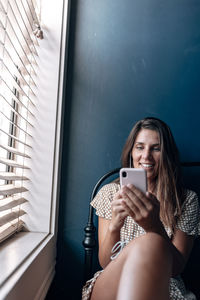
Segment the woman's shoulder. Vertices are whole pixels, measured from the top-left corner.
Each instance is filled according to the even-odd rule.
[[[196,192],[192,190],[188,189],[184,189],[185,201],[191,200],[192,199],[196,199],[197,198],[198,200],[198,196]]]
[[[115,182],[110,182],[112,183],[105,184],[100,190],[101,193],[110,193],[108,194],[117,193],[115,192],[119,191],[120,187],[119,183]]]
[[[198,198],[197,193],[192,190],[188,189],[185,189],[185,199],[182,206],[182,211],[180,216],[178,219],[177,224],[177,228],[186,233],[189,235],[193,235],[196,236],[200,234],[200,228],[199,215],[200,211],[199,202]]]
[[[199,206],[199,201],[197,193],[194,191],[189,189],[185,189],[184,192],[184,200],[182,208],[184,209],[185,208],[189,206],[194,206],[192,207]]]
[[[96,210],[96,214],[99,216],[107,219],[111,219],[112,214],[111,213],[111,203],[113,200],[114,194],[119,190],[120,186],[120,185],[114,182],[111,183],[107,184],[106,184],[99,190],[97,194],[92,201],[91,204]]]

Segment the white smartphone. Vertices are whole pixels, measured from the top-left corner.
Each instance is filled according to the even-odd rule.
[[[134,168],[124,168],[120,169],[120,184],[121,186],[129,184],[132,184],[139,189],[144,193],[146,193],[147,189],[147,181],[146,172],[144,169]]]

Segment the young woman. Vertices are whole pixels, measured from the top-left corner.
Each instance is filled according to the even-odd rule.
[[[178,151],[170,129],[163,121],[155,118],[146,118],[136,123],[127,140],[122,153],[122,167],[142,168],[146,170],[149,191],[145,194],[132,185],[128,185],[121,188],[117,181],[106,185],[101,189],[91,204],[96,210],[99,220],[98,230],[99,242],[99,261],[103,270],[96,273],[92,279],[87,282],[83,289],[82,299],[101,300],[171,300],[197,299],[194,295],[187,292],[180,275],[183,270],[192,249],[194,238],[200,233],[199,218],[199,208],[197,195],[192,191],[184,189],[181,183],[180,165]]]

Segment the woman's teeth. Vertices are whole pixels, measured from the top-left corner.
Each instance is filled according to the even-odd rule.
[[[146,168],[150,168],[154,166],[151,164],[141,164],[142,166]]]

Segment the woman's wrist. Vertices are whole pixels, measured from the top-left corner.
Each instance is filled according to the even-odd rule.
[[[111,258],[111,251],[113,247],[120,239],[120,229],[111,223],[110,223],[108,227],[105,239],[104,239],[102,247],[99,248],[99,261],[102,268],[105,268],[110,261],[111,261],[110,256]]]
[[[115,224],[110,223],[108,229],[111,235],[112,234],[119,234],[120,230],[121,229],[117,227],[119,226],[113,225]]]

